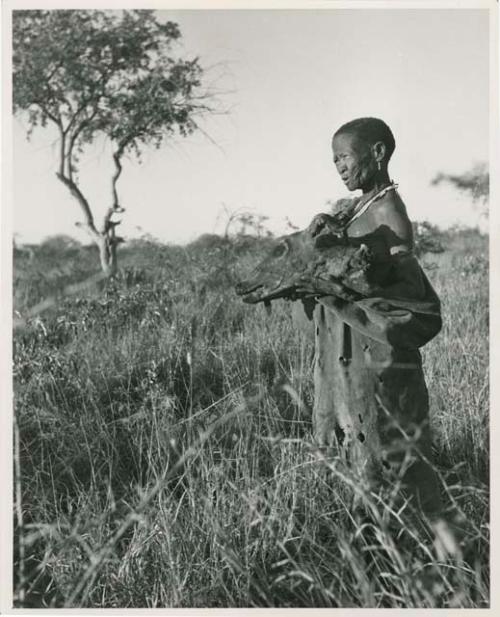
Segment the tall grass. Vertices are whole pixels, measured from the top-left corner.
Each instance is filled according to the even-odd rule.
[[[488,309],[487,244],[482,236],[455,237],[448,252],[423,259],[443,302],[444,331],[424,349],[425,370],[431,397],[437,465],[450,499],[469,521],[458,546],[446,528],[434,530],[403,512],[390,511],[390,501],[363,492],[364,514],[350,511],[351,496],[360,486],[337,458],[325,458],[311,441],[312,349],[293,329],[288,303],[277,303],[270,316],[261,308],[244,306],[231,292],[235,268],[247,268],[258,256],[258,250],[236,254],[233,246],[182,249],[143,243],[122,252],[123,272],[117,280],[84,297],[64,298],[16,332],[14,354],[15,404],[18,433],[16,477],[15,598],[17,607],[483,607],[488,605]],[[56,290],[57,277],[45,276],[65,260],[61,252],[30,261],[17,259],[14,294],[19,312]],[[95,256],[88,251],[80,250],[71,263],[77,279],[91,274]]]

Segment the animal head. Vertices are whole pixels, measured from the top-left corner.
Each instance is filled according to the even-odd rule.
[[[364,276],[371,262],[371,253],[365,245],[358,247],[349,245],[345,240],[334,234],[326,232],[314,236],[309,229],[278,238],[265,258],[260,262],[247,279],[237,284],[236,293],[243,297],[243,301],[248,303],[267,302],[279,298],[294,298],[294,291],[299,280],[308,277],[332,277],[349,285],[350,282],[361,284],[365,282]]]
[[[312,250],[306,241],[305,232],[297,232],[278,238],[263,260],[258,264],[247,279],[238,283],[236,287],[237,294],[243,296],[243,302],[254,303],[292,295],[295,284],[304,270],[306,260],[313,257]]]

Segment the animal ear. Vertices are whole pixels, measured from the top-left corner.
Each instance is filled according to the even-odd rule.
[[[278,258],[282,257],[288,253],[290,249],[289,246],[288,242],[286,238],[284,238],[276,245],[272,251],[272,257],[274,258]]]

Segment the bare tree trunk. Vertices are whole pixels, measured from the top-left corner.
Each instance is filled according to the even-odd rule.
[[[107,276],[115,276],[117,269],[117,259],[116,242],[114,242],[109,233],[101,233],[97,239],[94,235],[94,240],[98,246],[100,262],[102,270]]]
[[[112,213],[123,211],[117,205],[113,205],[106,214],[102,231],[97,230],[89,204],[76,183],[69,177],[61,173],[56,173],[58,178],[69,190],[80,206],[84,214],[85,222],[81,223],[77,223],[77,226],[85,228],[87,232],[99,249],[100,264],[103,272],[106,276],[112,276],[116,274],[117,268],[117,245],[124,240],[120,237],[116,236],[115,231],[115,227],[120,223],[111,221]]]

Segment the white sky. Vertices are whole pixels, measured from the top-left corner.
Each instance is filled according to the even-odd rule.
[[[271,217],[270,226],[275,232],[285,232],[284,217],[302,227],[318,212],[325,209],[325,200],[347,195],[333,165],[330,150],[331,135],[342,123],[360,116],[379,116],[393,129],[397,144],[389,172],[398,184],[412,219],[427,220],[441,225],[478,223],[477,212],[452,189],[431,187],[429,182],[438,171],[461,172],[488,158],[489,115],[488,10],[387,10],[345,10],[236,10],[162,11],[160,16],[179,22],[186,56],[199,55],[204,66],[216,65],[206,77],[217,78],[217,87],[228,92],[219,103],[229,113],[206,119],[203,125],[217,146],[200,134],[145,152],[141,166],[132,157],[125,164],[119,187],[123,206],[127,209],[120,232],[127,237],[150,233],[163,241],[187,242],[204,232],[223,231],[223,219],[216,220],[224,203],[229,210],[246,209]],[[14,229],[22,242],[33,242],[52,234],[68,233],[85,242],[88,238],[73,225],[81,216],[77,205],[55,177],[57,151],[53,144],[56,133],[38,130],[27,143],[22,121],[14,120]],[[89,152],[81,171],[82,188],[95,208],[98,222],[110,200],[110,161],[106,145],[100,144]]]

